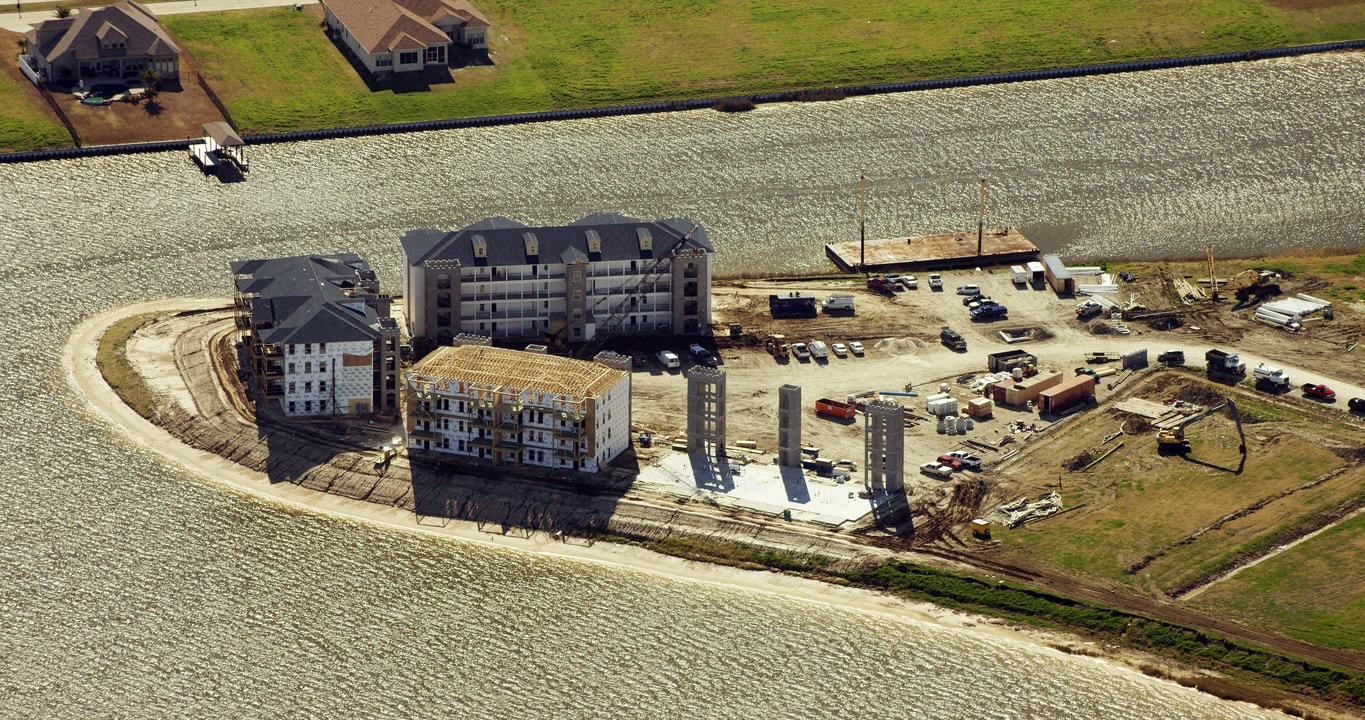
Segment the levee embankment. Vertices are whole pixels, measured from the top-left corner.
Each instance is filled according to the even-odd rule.
[[[599,107],[577,108],[509,114],[258,134],[244,134],[243,139],[251,145],[522,124],[696,110],[714,107],[741,107],[761,104],[839,99],[847,97],[958,88],[1225,64],[1323,53],[1365,50],[1365,39],[1352,40],[1253,50],[1064,67],[954,77],[749,94],[736,96],[699,98]],[[184,151],[191,140],[167,141],[51,149],[0,154],[0,163],[30,162],[81,157],[175,151]]]

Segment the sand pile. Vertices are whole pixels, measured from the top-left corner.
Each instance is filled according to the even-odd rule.
[[[875,349],[884,351],[894,355],[903,355],[912,354],[921,349],[927,347],[927,343],[916,338],[906,337],[904,338],[886,338],[877,342],[874,346]]]

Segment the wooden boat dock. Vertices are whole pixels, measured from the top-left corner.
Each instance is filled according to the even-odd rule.
[[[204,136],[201,140],[189,143],[188,150],[190,159],[195,162],[205,174],[218,174],[222,179],[225,169],[240,178],[241,174],[248,170],[244,140],[226,122],[212,122],[203,125]]]
[[[981,246],[978,254],[978,233],[974,231],[923,236],[880,239],[866,241],[864,262],[860,263],[860,242],[854,241],[826,244],[825,251],[830,260],[844,272],[918,271],[994,265],[1016,264],[1036,259],[1039,253],[1038,248],[1015,228],[986,230],[981,239]]]

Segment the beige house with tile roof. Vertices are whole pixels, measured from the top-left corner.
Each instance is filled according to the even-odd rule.
[[[449,63],[451,46],[458,44],[474,50],[485,50],[489,22],[466,0],[322,0],[325,9],[326,23],[334,37],[343,41],[372,75],[419,71],[431,66],[445,66]]]
[[[177,79],[179,48],[158,23],[156,16],[135,0],[124,0],[112,6],[80,10],[72,17],[43,21],[27,33],[28,53],[25,59],[43,82],[88,83],[93,80],[135,77],[150,67],[158,70],[164,79]]]

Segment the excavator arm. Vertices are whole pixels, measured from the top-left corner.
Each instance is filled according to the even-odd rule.
[[[1240,442],[1239,449],[1240,453],[1245,457],[1247,453],[1247,447],[1245,434],[1242,425],[1238,408],[1233,400],[1229,397],[1227,404],[1239,435]]]

